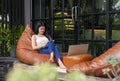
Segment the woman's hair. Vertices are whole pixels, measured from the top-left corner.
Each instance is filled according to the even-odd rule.
[[[35,34],[38,34],[39,30],[39,27],[44,26],[45,27],[45,31],[44,34],[50,41],[51,38],[49,34],[48,36],[48,33],[44,24],[42,21],[38,21],[36,28]]]

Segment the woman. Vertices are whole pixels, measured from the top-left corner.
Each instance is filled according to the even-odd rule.
[[[55,58],[57,61],[60,67],[66,69],[66,68],[60,58],[61,56],[58,48],[55,44],[54,46],[54,43],[51,39],[49,35],[47,35],[45,27],[43,22],[39,21],[37,25],[37,32],[36,30],[35,35],[32,36],[32,46],[33,50],[39,50],[37,51],[41,54],[50,54],[49,62],[53,62],[54,60],[54,55],[55,57]]]

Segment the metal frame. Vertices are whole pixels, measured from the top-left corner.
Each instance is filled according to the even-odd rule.
[[[91,1],[93,12],[94,13],[82,14],[77,17],[80,18],[86,16],[92,16],[92,18],[94,18],[94,16],[105,15],[106,15],[106,23],[105,27],[106,26],[104,29],[106,30],[106,39],[104,40],[94,40],[94,31],[95,27],[94,22],[95,22],[94,19],[92,19],[92,26],[91,24],[92,28],[91,27],[92,31],[92,39],[90,40],[85,40],[79,39],[79,35],[78,34],[79,30],[78,26],[79,22],[76,21],[75,24],[75,26],[74,39],[66,39],[64,36],[64,28],[61,29],[63,29],[61,34],[63,34],[62,38],[60,39],[54,39],[57,41],[62,41],[62,51],[67,51],[65,48],[64,43],[65,45],[65,41],[76,41],[73,43],[77,44],[80,43],[84,43],[88,42],[91,43],[92,50],[91,53],[95,56],[99,56],[95,54],[94,53],[94,48],[95,50],[94,44],[98,42],[102,42],[106,44],[106,50],[110,48],[112,46],[111,43],[114,43],[120,41],[118,40],[110,40],[109,35],[110,35],[110,31],[111,31],[109,26],[110,22],[109,23],[110,15],[110,14],[115,13],[120,13],[117,11],[109,11],[109,8],[110,0],[106,0],[106,6],[107,4],[106,8],[106,12],[101,12],[95,13],[94,10],[95,5],[94,2],[96,0],[93,0]],[[53,6],[54,4],[54,0],[50,0],[50,16],[47,20],[47,18],[41,20],[44,20],[50,22],[51,31],[50,29],[50,31],[53,38],[54,34],[54,20],[58,19],[62,19],[66,18],[66,16],[65,18],[63,13],[64,11],[64,0],[62,0],[62,8],[61,13],[62,11],[62,17],[54,18],[54,10]],[[81,3],[80,5],[81,1],[79,0],[73,0],[73,6],[81,6]],[[41,19],[31,19],[32,22],[40,20]],[[64,25],[64,21],[62,21],[62,28]],[[68,17],[67,18],[72,18],[70,17],[72,16]]]

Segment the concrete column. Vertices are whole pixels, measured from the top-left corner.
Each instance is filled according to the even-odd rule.
[[[31,14],[32,8],[31,0],[24,0],[24,15],[25,25],[29,24],[30,25],[32,23],[30,22],[32,13]]]

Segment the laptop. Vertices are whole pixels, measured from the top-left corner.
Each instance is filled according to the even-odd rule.
[[[71,55],[83,54],[86,54],[88,51],[88,44],[81,44],[79,45],[69,45],[68,54],[66,54],[70,56]]]

